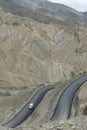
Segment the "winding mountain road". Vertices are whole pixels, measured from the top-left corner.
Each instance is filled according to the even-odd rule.
[[[76,78],[70,83],[67,85],[60,96],[57,104],[53,114],[51,118],[51,120],[57,120],[64,119],[68,119],[70,115],[71,109],[72,104],[74,96],[77,91],[83,83],[87,81],[87,74],[82,74],[84,75],[81,75]]]
[[[26,118],[33,112],[36,107],[41,101],[45,95],[48,91],[55,88],[55,85],[49,85],[47,86],[42,88],[38,90],[28,103],[21,109],[17,115],[14,116],[16,117],[14,117],[9,121],[6,123],[1,126],[4,126],[10,128],[14,128],[21,124],[24,120],[25,121]]]
[[[68,84],[62,92],[60,96],[57,104],[53,114],[51,118],[51,120],[53,120],[68,119],[70,116],[71,108],[74,96],[77,91],[81,86],[83,83],[87,81],[87,74],[82,74],[84,75],[81,75],[77,77]],[[21,124],[30,114],[31,116],[31,114],[37,106],[41,101],[45,95],[48,91],[55,88],[55,85],[49,85],[47,86],[46,86],[38,90],[28,103],[20,110],[18,114],[14,115],[16,116],[14,117],[9,121],[6,123],[1,126],[4,126],[10,128],[14,128]]]

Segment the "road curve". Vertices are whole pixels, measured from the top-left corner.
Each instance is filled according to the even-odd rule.
[[[21,124],[24,120],[25,121],[26,118],[33,112],[36,107],[40,102],[45,95],[48,91],[55,88],[55,85],[48,85],[38,90],[28,103],[20,110],[18,114],[14,115],[16,116],[14,117],[9,121],[6,123],[1,126],[4,126],[10,128],[14,128]],[[29,108],[30,103],[31,104],[33,104],[32,108]]]
[[[55,109],[53,114],[51,118],[51,120],[55,120],[68,119],[70,116],[71,108],[74,96],[77,91],[83,83],[87,81],[87,74],[82,74],[84,75],[81,75],[77,77],[70,83],[69,83],[63,91],[59,98],[58,102]]]

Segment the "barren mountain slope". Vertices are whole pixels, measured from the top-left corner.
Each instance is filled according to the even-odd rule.
[[[55,89],[51,91],[46,95],[44,99],[34,112],[21,126],[17,128],[18,130],[25,129],[35,130],[36,129],[59,129],[65,128],[68,129],[69,127],[72,129],[77,127],[78,124],[78,129],[82,127],[85,130],[85,125],[87,129],[85,121],[85,117],[79,118],[79,117],[75,120],[72,119],[70,125],[68,121],[57,124],[56,122],[50,124],[50,118],[53,112],[59,96],[60,92],[65,86],[68,81],[65,81],[74,77],[79,74],[87,72],[87,29],[82,26],[80,28],[76,25],[74,25],[74,28],[67,27],[64,23],[55,24],[51,23],[47,24],[43,22],[41,23],[34,20],[28,18],[10,14],[11,13],[4,12],[2,8],[0,8],[0,124],[7,121],[19,111],[31,97],[43,84],[50,83],[58,82]],[[78,96],[73,103],[72,112],[71,116],[83,115],[87,115],[87,93],[86,95],[87,89],[87,82],[80,91]],[[36,127],[35,123],[40,123]],[[41,124],[42,123],[48,123],[46,124]]]
[[[0,0],[0,8],[1,6],[4,10],[4,11],[13,13],[14,14],[21,16],[25,16],[33,19],[40,22],[49,23],[54,23],[58,24],[60,23],[67,24],[65,25],[73,28],[74,26],[74,24],[81,25],[83,23],[86,16],[86,13],[83,13],[69,7],[62,4],[53,3],[47,0]],[[85,24],[86,27],[87,25],[87,19],[84,24]]]
[[[87,71],[87,42],[86,44],[87,38],[87,33],[86,29],[78,31],[74,29],[74,31],[61,24],[58,25],[52,24],[39,23],[30,19],[23,17],[15,16],[9,13],[4,13],[1,8],[0,13],[0,22],[1,20],[0,29],[0,81],[1,87],[11,86],[20,87],[27,86],[35,84],[40,84],[48,82],[55,82],[63,80],[67,80],[76,75]]]

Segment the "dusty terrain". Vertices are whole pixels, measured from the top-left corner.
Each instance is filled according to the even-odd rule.
[[[87,83],[84,84],[80,90],[76,95],[74,99],[73,105],[72,108],[71,115],[70,119],[66,120],[56,121],[50,121],[50,119],[52,115],[57,102],[60,94],[60,91],[65,87],[63,86],[67,84],[66,82],[62,83],[58,83],[56,86],[55,90],[52,90],[46,94],[46,95],[42,101],[39,105],[35,110],[31,116],[22,124],[16,128],[14,129],[17,130],[39,130],[37,129],[44,130],[63,130],[61,129],[68,130],[86,130],[87,128],[87,93],[86,94],[87,87]],[[8,96],[1,99],[0,100],[0,124],[1,124],[7,121],[13,117],[26,103],[32,96],[41,86],[35,86],[34,88],[30,88],[30,89],[26,91],[27,90],[22,90],[22,92],[21,94],[19,90],[19,92],[15,90],[12,91],[16,94],[12,94],[14,95],[8,97]],[[2,127],[0,130],[4,130],[7,128]],[[84,90],[84,95],[83,93]],[[84,103],[83,101],[84,99]],[[86,89],[83,89],[84,88]]]
[[[74,100],[71,115],[71,119],[67,121],[50,122],[50,119],[53,112],[62,88],[64,88],[67,83],[71,81],[71,79],[80,74],[87,72],[87,28],[83,26],[77,26],[76,23],[73,28],[63,23],[56,24],[54,23],[50,23],[48,24],[43,22],[39,22],[33,19],[12,14],[4,11],[0,7],[0,124],[5,122],[17,113],[38,89],[44,85],[52,83],[57,83],[56,89],[51,91],[46,95],[44,99],[36,109],[32,115],[20,126],[15,130],[23,130],[27,129],[32,130],[39,130],[37,129],[46,130],[63,130],[61,129],[68,130],[86,130],[87,128],[87,83],[85,83],[77,93]],[[3,129],[5,128],[0,128]]]
[[[49,82],[55,82],[67,80],[81,73],[87,72],[87,42],[86,44],[87,36],[87,32],[86,28],[77,30],[73,30],[65,26],[58,24],[59,25],[53,24],[48,24],[40,23],[28,18],[16,16],[9,13],[4,13],[1,8],[0,15],[1,22],[0,29],[0,82],[1,86],[0,87],[22,87],[32,85],[41,84]]]

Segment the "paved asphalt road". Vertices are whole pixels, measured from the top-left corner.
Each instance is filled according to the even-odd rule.
[[[75,78],[72,82],[67,85],[63,91],[60,96],[57,104],[51,119],[52,120],[66,119],[69,118],[71,110],[71,108],[74,96],[77,91],[83,83],[87,81],[87,74],[82,74],[84,75],[81,75]],[[55,85],[49,85],[40,89],[39,90],[31,99],[24,107],[25,108],[22,108],[18,114],[9,121],[6,123],[2,125],[9,128],[14,128],[21,124],[34,110],[36,107],[40,102],[48,91],[55,88]]]
[[[6,123],[1,126],[4,126],[10,128],[14,128],[21,124],[24,120],[25,121],[26,118],[33,112],[36,107],[40,102],[45,95],[48,91],[55,88],[55,85],[49,85],[44,87],[40,89],[39,90],[39,91],[35,93],[35,94],[31,99],[24,107],[25,108],[22,108],[18,114],[9,121]]]
[[[51,118],[51,120],[57,120],[64,119],[68,119],[70,115],[71,109],[72,104],[74,96],[77,91],[83,83],[87,81],[87,74],[82,74],[84,75],[81,75],[77,77],[70,83],[69,83],[63,91],[59,98],[58,102],[55,109],[53,114]]]

